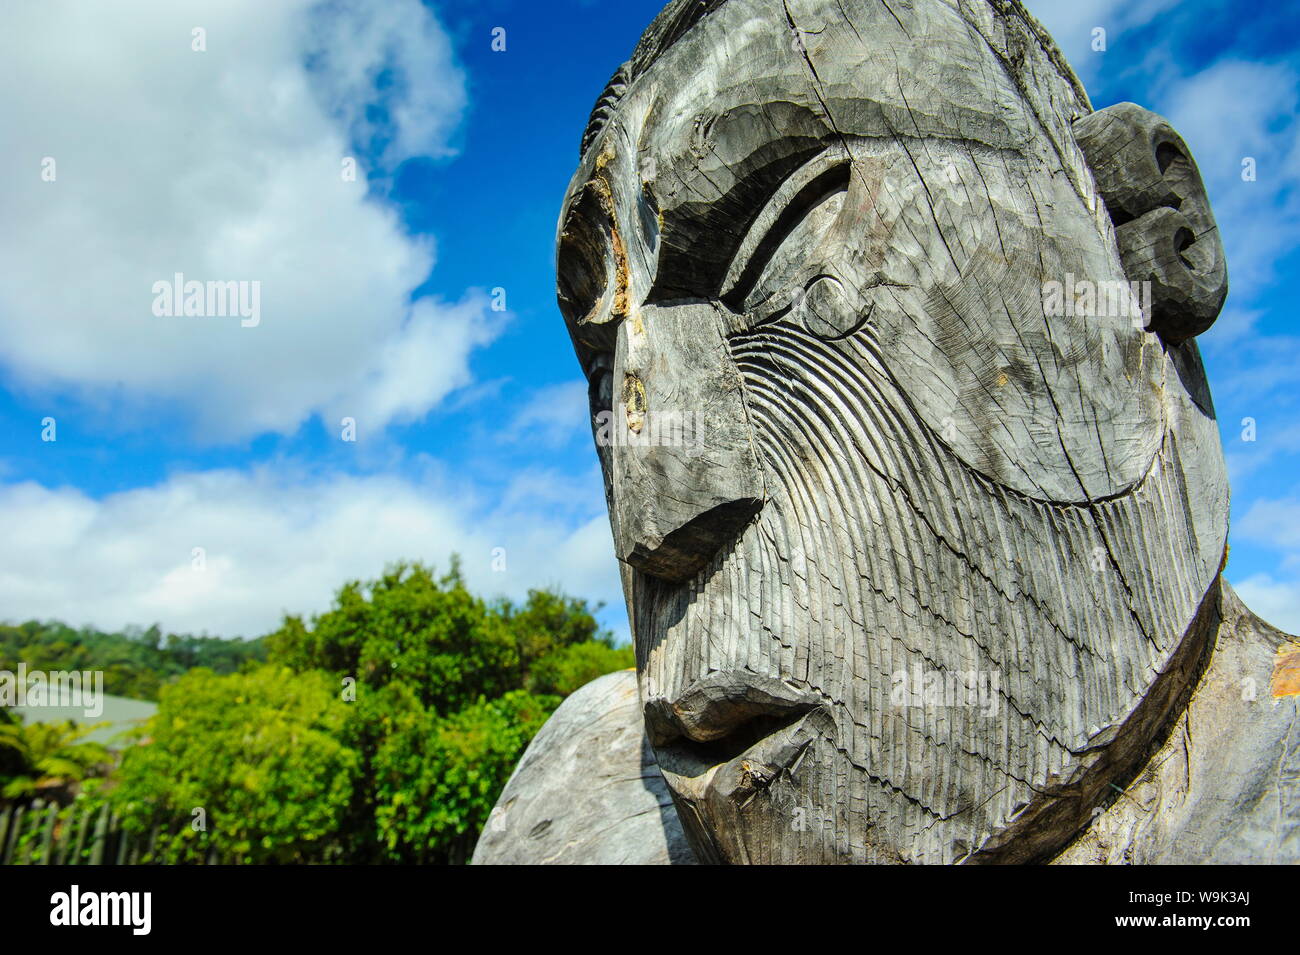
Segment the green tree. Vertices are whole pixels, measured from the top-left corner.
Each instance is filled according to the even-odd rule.
[[[0,628],[0,665],[7,660],[39,661],[44,669],[102,668],[107,682],[160,698],[160,710],[141,733],[142,743],[125,751],[113,785],[87,795],[108,802],[127,830],[142,834],[158,826],[155,858],[170,862],[199,862],[215,851],[219,859],[249,862],[464,862],[525,747],[565,694],[607,671],[631,665],[631,650],[616,647],[585,601],[547,590],[531,590],[523,603],[484,600],[470,592],[455,560],[444,575],[420,564],[396,564],[374,580],[342,585],[330,610],[309,620],[292,615],[262,641],[229,642],[163,633],[156,627],[110,634],[34,622]]]
[[[523,675],[538,661],[561,648],[594,641],[613,647],[611,635],[600,628],[593,613],[601,608],[590,609],[584,600],[573,598],[547,590],[531,589],[523,606],[516,608],[508,602],[502,602],[497,610],[506,621],[514,634]]]
[[[440,578],[421,564],[398,564],[369,585],[351,581],[340,590],[332,610],[316,618],[310,628],[298,618],[287,618],[282,628],[267,637],[270,659],[296,669],[318,667],[341,677],[353,677],[362,685],[376,689],[398,679],[416,689],[422,705],[439,713],[451,713],[482,696],[493,698],[519,686],[517,650],[513,634],[501,615],[468,591],[456,561],[449,572]]]
[[[157,625],[144,630],[129,628],[119,633],[108,633],[86,628],[76,630],[58,622],[29,621],[16,626],[0,624],[0,669],[16,670],[21,662],[31,670],[102,670],[105,692],[137,699],[156,700],[161,687],[195,666],[206,666],[219,673],[229,673],[266,658],[264,645],[259,641],[168,634],[165,643]]]
[[[0,765],[6,773],[0,777],[0,796],[7,799],[26,799],[38,794],[44,789],[61,788],[106,774],[112,762],[112,755],[105,746],[85,739],[86,734],[111,724],[105,723],[79,725],[70,719],[61,723],[24,722],[5,713],[0,723]]]
[[[437,862],[457,864],[466,862],[496,800],[528,743],[560,701],[558,697],[533,695],[516,689],[493,701],[481,700],[444,719],[425,711],[408,710],[381,745],[375,757],[378,831],[390,860],[420,863]]]
[[[148,742],[125,751],[113,800],[128,829],[141,833],[157,822],[163,826],[156,857],[165,862],[199,862],[214,848],[220,857],[251,863],[329,861],[340,856],[339,838],[353,795],[361,757],[341,741],[348,710],[332,677],[317,671],[295,671],[268,664],[250,672],[223,676],[198,668],[163,690],[159,710],[146,727]]]
[[[614,647],[600,641],[590,640],[585,642],[555,649],[544,656],[530,668],[528,687],[531,692],[555,694],[566,696],[597,677],[617,670],[635,667],[634,652],[630,646]]]

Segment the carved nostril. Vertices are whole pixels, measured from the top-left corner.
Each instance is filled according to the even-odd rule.
[[[1194,233],[1188,228],[1181,228],[1176,231],[1174,238],[1174,248],[1179,260],[1190,269],[1194,269],[1198,266],[1189,255],[1188,251],[1196,240]]]
[[[1158,171],[1164,175],[1174,162],[1183,159],[1183,154],[1173,143],[1162,141],[1156,146],[1155,155]]]

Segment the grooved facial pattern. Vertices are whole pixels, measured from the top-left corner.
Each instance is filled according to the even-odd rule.
[[[867,333],[831,345],[784,321],[732,340],[769,485],[767,506],[733,549],[719,555],[691,587],[671,588],[641,577],[635,606],[644,695],[674,697],[712,671],[745,670],[817,691],[832,710],[835,732],[818,740],[794,801],[768,825],[805,821],[805,829],[773,834],[748,833],[745,843],[754,863],[803,859],[951,863],[1005,827],[1044,783],[1062,777],[1095,735],[1125,720],[1180,641],[1216,568],[1202,566],[1184,508],[1185,490],[1172,434],[1139,487],[1125,497],[1089,506],[1063,507],[1009,493],[962,465],[910,410]],[[899,706],[891,697],[898,675],[924,671],[997,675],[996,712],[977,706]]]

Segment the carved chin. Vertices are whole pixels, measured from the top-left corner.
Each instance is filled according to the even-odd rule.
[[[755,520],[688,582],[672,584],[639,572],[633,575],[633,614],[643,704],[652,741],[697,849],[705,858],[739,862],[825,861],[949,863],[990,854],[1035,819],[1038,842],[1020,835],[1017,852],[1045,851],[1060,834],[1040,820],[1064,791],[1093,784],[1100,762],[1170,663],[1200,646],[1191,624],[1218,568],[1205,568],[1175,502],[1185,499],[1184,478],[1171,440],[1134,493],[1087,507],[1062,507],[1026,498],[990,483],[944,451],[886,382],[858,374],[861,387],[830,392],[850,369],[842,349],[815,356],[830,385],[774,388],[766,369],[740,358],[768,496]]]

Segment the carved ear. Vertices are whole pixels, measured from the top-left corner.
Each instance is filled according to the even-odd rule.
[[[1164,118],[1133,103],[1120,103],[1079,118],[1073,125],[1074,134],[1089,163],[1116,230],[1121,259],[1129,281],[1151,282],[1151,311],[1148,328],[1173,345],[1206,331],[1216,319],[1226,298],[1228,283],[1223,247],[1199,171],[1185,143]]]

